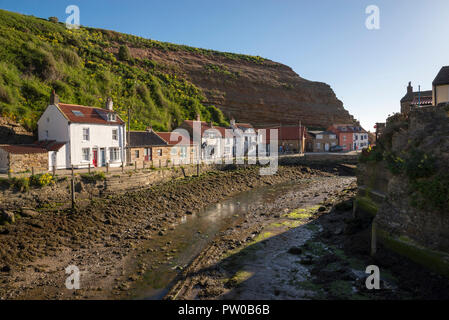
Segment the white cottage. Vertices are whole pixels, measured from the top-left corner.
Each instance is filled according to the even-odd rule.
[[[50,169],[54,166],[58,169],[70,168],[72,165],[76,168],[86,168],[89,164],[93,167],[97,167],[106,166],[107,162],[112,167],[119,167],[125,160],[125,152],[126,142],[125,123],[113,110],[113,104],[112,99],[108,98],[105,109],[77,105],[60,103],[57,95],[53,92],[51,96],[50,103],[38,122],[38,135],[40,141],[46,141],[50,140],[62,143],[66,143],[58,151],[49,153],[49,165]]]

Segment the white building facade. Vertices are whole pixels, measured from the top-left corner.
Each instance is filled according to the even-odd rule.
[[[112,167],[116,167],[120,166],[125,162],[126,150],[126,140],[125,123],[113,110],[112,100],[108,99],[105,109],[60,103],[56,95],[52,94],[51,102],[41,117],[38,122],[38,131],[39,141],[54,141],[66,144],[57,151],[49,152],[49,165],[51,169],[54,165],[57,169],[66,169],[72,166],[76,168],[99,167],[108,165]]]

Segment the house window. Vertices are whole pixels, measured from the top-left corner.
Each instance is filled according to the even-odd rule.
[[[46,139],[48,140],[49,136],[49,133],[47,129],[45,132]]]
[[[185,147],[181,147],[180,156],[182,158],[186,158],[187,156],[187,148]]]
[[[116,121],[116,115],[113,113],[109,113],[108,116],[108,121]]]
[[[118,140],[118,131],[117,129],[113,129],[112,132],[112,139],[114,140]]]
[[[90,138],[89,133],[89,128],[83,128],[83,141],[87,141],[91,140],[88,138]]]
[[[88,148],[83,148],[82,151],[82,160],[84,161],[88,161],[86,162],[90,161],[90,149]]]
[[[135,158],[138,159],[140,155],[139,152],[139,150],[135,150]]]
[[[343,137],[343,141],[346,141],[346,138],[348,137],[344,136]]]
[[[110,161],[118,161],[119,159],[119,148],[110,148]]]
[[[323,139],[323,135],[320,134],[316,136],[316,139]]]
[[[50,118],[48,117],[46,119],[48,124],[50,122]]]
[[[318,150],[319,148],[320,150],[321,145],[322,144],[318,143],[316,145]]]
[[[157,155],[160,156],[162,156],[162,149],[158,149],[157,151]]]

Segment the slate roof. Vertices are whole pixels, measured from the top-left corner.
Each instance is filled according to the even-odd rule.
[[[426,90],[428,91],[414,92],[412,94],[408,94],[408,93],[399,101],[402,102],[411,102],[415,100],[419,100],[419,96],[420,96],[422,101],[430,99],[428,98],[432,99],[432,90]]]
[[[449,84],[449,66],[443,66],[440,70],[436,77],[432,83],[434,85],[442,85]]]
[[[168,146],[167,142],[165,141],[158,135],[153,131],[130,131],[129,146],[130,147],[135,147],[158,146]]]
[[[116,121],[108,121],[100,115],[102,115],[106,118],[108,113],[115,113],[114,111],[110,111],[105,109],[86,106],[59,103],[58,107],[65,116],[70,122],[77,123],[90,123],[94,124],[115,125],[119,124],[123,126],[124,122],[117,114]],[[79,113],[79,112],[83,115],[77,115],[74,113]]]

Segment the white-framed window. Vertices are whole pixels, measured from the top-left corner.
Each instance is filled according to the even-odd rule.
[[[110,161],[118,161],[119,159],[119,148],[111,148],[109,149],[110,153]]]
[[[318,150],[319,149],[321,148],[321,144],[319,143],[316,144]]]
[[[139,150],[135,150],[135,157],[137,160],[140,156],[140,154]]]
[[[345,136],[343,136],[343,141],[346,141],[347,137]]]
[[[162,149],[158,149],[157,151],[157,155],[160,156],[162,156]]]
[[[113,113],[109,113],[108,116],[108,121],[116,121],[116,115]]]
[[[112,132],[112,140],[118,140],[118,129],[113,129]]]
[[[181,146],[180,153],[180,157],[182,158],[186,158],[187,156],[187,147],[183,146],[182,148]]]
[[[90,132],[89,128],[83,128],[83,141],[89,141],[90,139]]]
[[[88,161],[86,162],[90,161],[90,148],[82,148],[82,160],[84,161]]]
[[[319,134],[316,136],[316,139],[323,139],[323,135]]]
[[[330,135],[329,138],[332,139],[336,139],[336,135]]]

